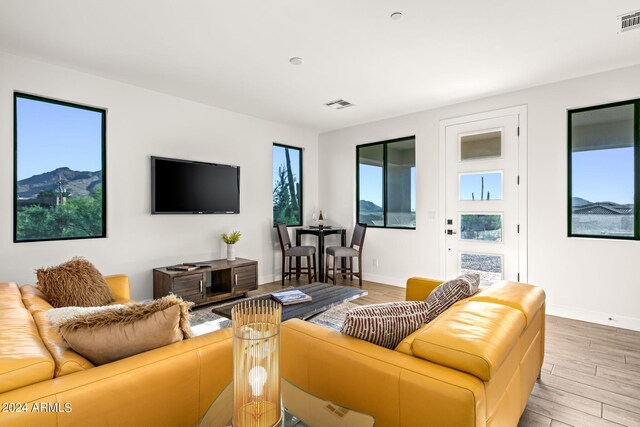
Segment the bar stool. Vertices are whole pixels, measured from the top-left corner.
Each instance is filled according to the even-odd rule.
[[[313,246],[292,246],[289,236],[286,224],[276,224],[282,255],[282,287],[284,287],[284,279],[288,276],[290,281],[293,274],[300,274],[304,272],[308,274],[309,283],[311,283],[313,279],[317,277],[316,270],[316,248]],[[292,267],[292,257],[306,257],[307,261],[307,266],[305,267],[300,266]],[[289,260],[289,270],[285,269],[287,257]]]
[[[331,278],[334,285],[336,281],[337,272],[344,273],[348,273],[352,282],[353,276],[357,276],[359,280],[359,286],[362,287],[362,253],[366,229],[366,225],[355,224],[354,230],[350,246],[349,247],[341,246],[335,246],[326,248],[325,252],[326,256],[325,261],[325,281]],[[348,259],[348,266],[338,268],[336,258],[343,257]],[[333,266],[332,268],[333,276],[329,276],[329,256],[333,256]],[[358,257],[358,273],[353,271],[353,257]]]

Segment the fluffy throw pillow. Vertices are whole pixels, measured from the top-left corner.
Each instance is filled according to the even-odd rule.
[[[113,304],[113,305],[94,307],[63,307],[50,309],[45,312],[45,316],[53,326],[57,326],[70,320],[80,316],[97,313],[110,310],[117,310],[125,307],[125,305],[119,304]]]
[[[130,304],[116,310],[105,310],[94,313],[76,316],[58,325],[62,335],[72,349],[96,365],[101,365],[180,341],[191,336],[191,331],[189,325],[189,307],[194,303],[186,302],[174,295],[170,295],[147,304]]]
[[[57,308],[71,306],[84,307],[109,305],[113,300],[109,287],[100,272],[88,261],[81,257],[74,257],[69,261],[54,267],[36,269],[38,288],[52,306]]]
[[[428,314],[425,320],[425,324],[429,322],[445,311],[453,304],[461,300],[469,297],[477,292],[480,282],[480,276],[476,274],[461,275],[454,279],[444,282],[433,290],[426,300]]]
[[[407,336],[419,328],[429,317],[427,302],[409,301],[411,302],[397,302],[356,307],[348,311],[341,332],[348,335],[388,348],[393,349]]]

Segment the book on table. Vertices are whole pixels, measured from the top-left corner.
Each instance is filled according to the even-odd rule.
[[[167,270],[182,271],[192,271],[198,269],[199,267],[195,265],[191,264],[178,264],[180,265],[175,265],[167,267],[166,266]]]
[[[297,304],[307,302],[312,300],[312,297],[298,290],[290,290],[286,291],[275,292],[270,295],[275,300],[279,302],[283,305]]]

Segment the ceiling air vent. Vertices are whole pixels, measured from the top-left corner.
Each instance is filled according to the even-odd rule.
[[[619,28],[618,32],[620,33],[635,29],[640,28],[640,10],[636,10],[638,11],[629,12],[622,15],[618,16]]]
[[[355,105],[347,101],[340,99],[323,104],[325,105],[336,110],[353,106]]]

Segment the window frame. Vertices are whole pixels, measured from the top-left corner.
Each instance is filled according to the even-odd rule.
[[[393,139],[362,144],[356,146],[356,223],[363,225],[360,221],[360,174],[359,170],[360,149],[379,145],[383,145],[383,187],[382,202],[384,226],[367,225],[367,228],[406,230],[416,230],[417,226],[417,222],[415,227],[387,226],[387,209],[388,211],[387,200],[387,148],[388,144],[410,140],[414,140],[414,145],[417,137],[414,134],[409,136],[403,137]],[[417,216],[417,205],[416,207],[416,218]],[[414,156],[415,154],[415,145],[414,146]],[[417,171],[417,163],[415,167]]]
[[[273,147],[278,147],[291,149],[299,151],[300,155],[299,175],[300,191],[300,202],[298,224],[286,224],[287,227],[303,227],[303,216],[304,206],[303,202],[304,198],[303,173],[303,154],[304,150],[303,147],[298,147],[274,142],[272,144],[272,154],[273,152]],[[273,216],[273,182],[272,184],[272,215],[273,229],[278,225],[275,223],[275,219]],[[273,153],[272,155],[272,175],[273,173]]]
[[[13,243],[28,243],[48,241],[59,241],[78,240],[107,238],[107,171],[106,148],[107,118],[107,109],[35,95],[14,91],[13,96],[13,201]],[[102,235],[77,237],[62,237],[39,239],[18,240],[18,133],[18,98],[26,99],[96,112],[102,114],[101,123],[101,145],[102,189],[103,193],[102,208]]]
[[[567,237],[572,238],[588,238],[612,240],[619,240],[636,241],[640,240],[640,217],[637,210],[640,206],[640,98],[615,102],[586,107],[571,109],[567,110],[567,195]],[[581,234],[574,234],[572,231],[572,212],[573,206],[572,202],[573,194],[572,165],[572,115],[578,113],[616,107],[633,104],[634,108],[633,140],[634,154],[634,216],[633,220],[634,232],[634,236],[616,236]]]

